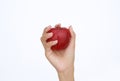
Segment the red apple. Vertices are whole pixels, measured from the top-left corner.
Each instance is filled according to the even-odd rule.
[[[62,50],[66,48],[67,48],[67,47],[69,44],[71,37],[71,35],[69,29],[68,29],[64,27],[56,26],[58,27],[52,28],[48,31],[48,33],[52,32],[53,34],[54,35],[50,38],[46,40],[47,42],[51,41],[58,40],[58,43],[50,48],[53,50]]]

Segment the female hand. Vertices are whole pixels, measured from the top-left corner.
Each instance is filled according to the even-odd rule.
[[[51,46],[55,45],[57,44],[57,40],[48,42],[45,41],[49,38],[52,37],[53,34],[51,33],[47,33],[51,28],[51,26],[47,26],[44,30],[42,35],[41,40],[45,50],[45,54],[50,63],[54,66],[58,73],[59,77],[61,79],[60,77],[62,77],[61,75],[68,73],[70,74],[69,72],[73,73],[72,74],[73,77],[74,72],[73,74],[74,70],[74,64],[75,50],[75,34],[71,26],[70,25],[69,30],[71,34],[71,39],[69,44],[67,48],[63,50],[59,51],[55,51],[54,49],[54,52],[51,48]],[[58,24],[54,27],[57,27],[59,25],[61,28],[60,24]],[[70,80],[68,81],[72,81],[74,80]],[[61,80],[62,81],[64,80]]]

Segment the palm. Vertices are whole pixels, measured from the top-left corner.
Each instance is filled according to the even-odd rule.
[[[73,64],[74,60],[74,53],[70,52],[75,50],[70,50],[69,47],[67,49],[60,51],[55,51],[49,50],[51,51],[47,53],[49,54],[46,54],[48,59],[52,65],[57,69],[55,70],[62,71],[64,70],[67,69],[67,67],[69,67]]]

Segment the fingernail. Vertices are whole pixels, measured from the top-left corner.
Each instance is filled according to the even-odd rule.
[[[48,28],[51,28],[51,25],[49,25]]]
[[[59,40],[55,40],[55,43],[59,42],[57,41]]]
[[[72,30],[73,30],[72,25],[71,25],[68,27]]]

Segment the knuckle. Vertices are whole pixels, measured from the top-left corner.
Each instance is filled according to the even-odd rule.
[[[43,39],[43,37],[40,37],[41,42]]]

